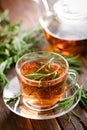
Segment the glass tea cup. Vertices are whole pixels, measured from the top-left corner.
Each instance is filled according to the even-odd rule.
[[[38,51],[40,52],[34,52],[28,53],[24,55],[17,61],[16,66],[16,70],[20,88],[21,92],[22,100],[23,98],[23,103],[29,108],[41,111],[43,111],[51,109],[54,107],[55,107],[56,103],[61,99],[64,94],[65,90],[69,88],[68,87],[75,85],[75,84],[77,81],[77,73],[73,71],[69,71],[69,66],[67,60],[62,56],[56,53],[52,52]],[[73,78],[68,84],[67,80],[70,76],[71,74]]]

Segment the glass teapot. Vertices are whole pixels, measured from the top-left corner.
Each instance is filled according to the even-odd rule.
[[[59,53],[61,53],[65,55],[69,55],[85,53],[87,50],[87,6],[87,0],[37,0],[38,2],[39,7],[40,11],[40,23],[44,31],[44,35],[47,40],[51,46],[53,50]]]

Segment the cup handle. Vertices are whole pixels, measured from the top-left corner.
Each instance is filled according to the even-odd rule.
[[[75,70],[71,70],[71,68],[68,73],[66,81],[67,87],[68,89],[68,87],[72,87],[77,83],[78,79],[78,74]]]

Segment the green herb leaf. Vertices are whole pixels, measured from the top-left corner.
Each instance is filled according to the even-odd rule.
[[[87,109],[87,90],[82,89],[81,96],[81,98],[80,103],[83,108]]]
[[[10,69],[11,65],[17,62],[18,58],[24,54],[25,53],[32,51],[32,50],[31,46],[32,47],[40,40],[41,36],[39,37],[41,30],[39,29],[39,25],[33,28],[31,31],[27,32],[23,31],[21,28],[21,23],[9,23],[8,12],[9,11],[4,11],[6,12],[0,12],[0,88],[4,87],[8,81],[6,77],[6,74],[5,73],[7,69]]]
[[[82,73],[83,72],[81,68],[82,62],[81,64],[80,55],[76,55],[74,56],[65,56],[65,57],[69,64],[70,69],[76,70],[78,73]]]
[[[73,103],[76,97],[79,96],[78,99],[80,102],[82,89],[77,87],[78,86],[73,87],[76,88],[74,90],[76,91],[74,91],[72,96],[69,96],[63,99],[62,99],[59,101],[58,101],[57,105],[58,103],[58,109],[61,110],[65,110],[70,107],[71,107],[71,106]]]

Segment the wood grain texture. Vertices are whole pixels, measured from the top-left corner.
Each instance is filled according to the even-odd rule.
[[[37,23],[39,18],[39,14],[37,6],[39,6],[34,2],[32,1],[34,0],[14,0],[16,1],[12,0],[0,0],[0,6],[3,10],[8,9],[9,12],[10,22],[17,22],[22,21],[22,28],[26,30],[30,29],[32,27]]]
[[[61,130],[61,129],[58,124],[56,119],[51,119],[47,120],[38,120],[40,121],[36,120],[31,120],[34,130]]]

